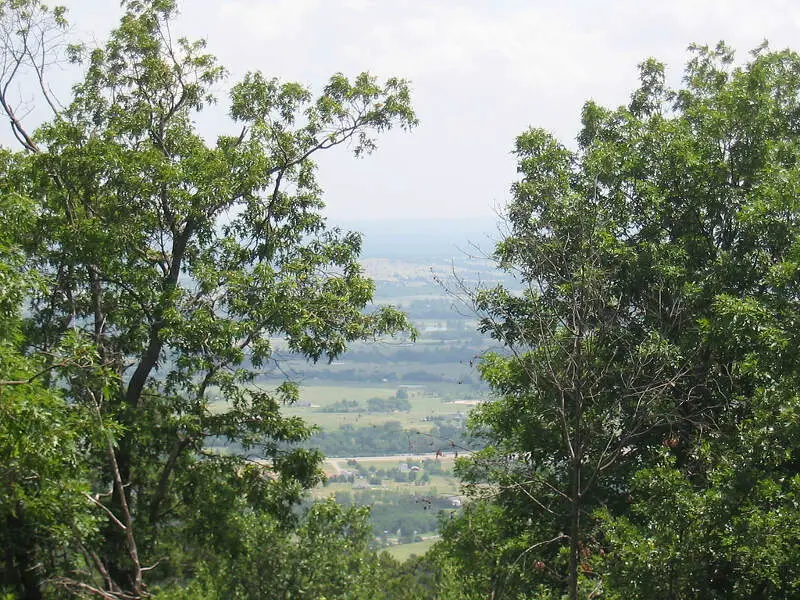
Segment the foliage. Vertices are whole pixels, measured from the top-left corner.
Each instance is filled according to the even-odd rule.
[[[353,426],[349,424],[343,425],[334,430],[321,430],[314,433],[304,446],[320,449],[325,455],[335,457],[396,455],[419,453],[451,452],[466,447],[463,427],[440,422],[431,429],[429,433],[423,433],[415,429],[405,429],[401,422],[392,420],[376,425]],[[468,442],[475,447],[481,444],[480,440],[473,439]]]
[[[401,563],[391,557],[387,551],[380,555],[380,564],[379,568],[382,579],[381,589],[384,594],[377,597],[395,600],[414,600],[434,597],[436,589],[441,587],[442,576],[436,566],[426,557],[412,557],[406,561]]]
[[[37,379],[42,364],[17,353],[12,345],[0,341],[0,446],[0,523],[0,545],[4,550],[0,564],[0,585],[31,599],[39,593],[45,575],[74,568],[82,562],[77,551],[91,539],[99,520],[87,497],[90,489],[90,479],[83,445],[85,437],[92,435],[93,421],[92,415],[69,405],[55,392],[46,388]]]
[[[382,489],[368,489],[349,492],[336,492],[335,501],[345,506],[371,506],[370,514],[374,535],[378,537],[398,534],[401,539],[411,542],[418,535],[436,532],[440,515],[451,513],[452,505],[447,499],[439,496]]]
[[[753,415],[740,424],[739,435],[719,444],[702,444],[698,450],[698,459],[708,480],[704,487],[697,486],[692,475],[678,468],[676,458],[668,453],[655,465],[636,474],[631,487],[632,507],[627,515],[614,517],[607,513],[601,514],[603,532],[615,552],[608,557],[609,587],[625,598],[669,598],[701,592],[705,598],[781,598],[800,585],[800,574],[794,559],[798,551],[797,537],[792,533],[800,522],[797,504],[800,482],[797,469],[798,397],[796,393],[779,399],[760,394],[753,398]]]
[[[72,543],[83,544],[95,530],[96,520],[85,495],[89,489],[89,480],[82,444],[84,437],[92,435],[91,417],[76,407],[68,405],[57,391],[47,388],[42,379],[46,374],[44,361],[21,353],[21,301],[37,283],[35,274],[23,271],[24,259],[18,243],[28,234],[33,215],[30,207],[13,194],[3,193],[0,197],[0,219],[5,225],[0,231],[0,482],[0,547],[4,548],[0,562],[0,591],[7,590],[12,594],[32,598],[40,595],[44,573],[76,566],[76,556],[64,557],[64,550]]]
[[[411,410],[411,404],[408,398],[383,398],[375,397],[367,400],[367,408],[369,412],[387,412],[387,413],[403,411],[407,412]]]
[[[356,413],[360,412],[381,413],[391,413],[397,411],[411,411],[411,402],[406,398],[386,398],[374,397],[368,399],[365,407],[355,400],[349,400],[345,399],[330,404],[322,408],[320,412],[337,413]]]
[[[379,425],[355,427],[351,425],[344,425],[333,431],[318,431],[309,439],[309,445],[319,449],[328,456],[379,456],[391,454],[398,454],[409,451],[409,440],[413,437],[412,433],[404,429],[399,421],[389,421]]]
[[[249,513],[269,516],[277,526],[291,526],[301,491],[320,480],[320,453],[288,446],[309,437],[311,430],[299,419],[282,416],[279,405],[297,400],[297,386],[287,380],[272,394],[247,385],[272,358],[271,338],[283,337],[290,349],[312,361],[337,358],[351,342],[410,330],[404,315],[389,307],[366,311],[375,287],[359,267],[360,235],[325,227],[313,156],[343,144],[359,157],[375,149],[375,133],[416,124],[405,81],[392,78],[382,84],[366,73],[351,79],[335,74],[317,97],[304,87],[251,73],[230,89],[230,115],[238,130],[208,143],[195,129],[196,115],[212,106],[225,71],[199,42],[172,35],[176,6],[171,0],[125,0],[120,24],[101,47],[70,46],[70,58],[82,63],[86,74],[63,109],[53,102],[54,118],[31,133],[5,97],[2,104],[25,151],[3,153],[4,197],[26,207],[30,223],[12,259],[42,279],[24,295],[27,314],[18,347],[45,370],[58,369],[61,349],[79,350],[84,360],[62,376],[44,378],[53,402],[39,398],[38,383],[25,386],[13,408],[18,419],[34,395],[49,410],[47,418],[28,415],[32,428],[52,418],[55,428],[26,440],[53,450],[35,458],[25,446],[25,456],[49,461],[49,472],[71,477],[88,468],[95,506],[105,518],[98,535],[87,543],[86,573],[73,574],[62,583],[75,592],[136,597],[147,595],[147,583],[179,578],[210,542],[220,552],[235,553],[247,531],[230,525]],[[2,19],[63,26],[64,13],[27,0],[2,4]],[[4,28],[6,60],[30,64],[26,28]],[[205,440],[219,436],[265,458],[256,464],[243,455],[222,456],[208,451]],[[74,429],[59,394],[74,411],[88,411],[101,426],[95,438]],[[225,410],[209,411],[211,389],[225,401]],[[3,90],[16,80],[17,68],[2,71]],[[18,306],[24,293],[13,290],[3,305]],[[3,431],[15,445],[24,431]],[[76,468],[59,470],[60,460],[77,461]],[[41,498],[51,513],[58,498]],[[0,277],[6,278],[14,263],[3,263]],[[31,371],[21,367],[8,376],[25,376]],[[37,572],[39,580],[63,573]]]
[[[242,534],[239,546],[231,553],[215,552],[199,567],[199,578],[185,590],[168,590],[155,594],[156,598],[175,600],[186,598],[223,599],[230,598],[257,599],[286,598],[327,599],[346,598],[365,599],[373,597],[379,586],[375,575],[378,557],[369,547],[372,536],[368,520],[368,509],[361,507],[341,508],[332,501],[313,504],[296,529],[288,529],[271,515],[239,513],[236,518]]]
[[[352,400],[342,399],[342,400],[334,402],[321,408],[319,412],[334,413],[357,413],[364,412],[364,409],[357,400]]]
[[[759,47],[748,64],[734,68],[732,52],[723,46],[693,48],[682,90],[667,89],[662,65],[651,60],[641,66],[641,85],[627,106],[612,110],[587,102],[577,151],[572,152],[538,129],[520,135],[516,148],[520,175],[507,210],[508,233],[496,250],[497,262],[523,282],[523,293],[511,293],[502,287],[477,291],[473,299],[482,315],[481,329],[503,343],[509,352],[485,356],[480,370],[499,398],[475,412],[471,428],[490,439],[489,446],[461,465],[461,473],[474,496],[503,510],[482,517],[481,528],[498,527],[495,546],[480,552],[457,546],[476,532],[465,522],[446,530],[449,546],[475,574],[479,556],[490,556],[504,573],[503,587],[490,571],[478,585],[496,597],[547,592],[577,598],[605,593],[622,597],[785,597],[797,584],[792,559],[798,522],[794,502],[797,469],[794,418],[797,390],[799,237],[797,127],[800,56]],[[521,560],[534,564],[534,571],[514,572]]]

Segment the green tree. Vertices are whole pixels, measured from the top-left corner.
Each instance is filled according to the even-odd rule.
[[[297,400],[298,386],[288,381],[271,391],[253,385],[256,376],[272,359],[273,339],[284,337],[290,349],[312,360],[332,359],[344,352],[349,342],[409,330],[405,317],[393,308],[365,311],[374,289],[358,263],[360,235],[326,227],[313,159],[316,154],[343,144],[359,157],[375,149],[374,134],[395,127],[409,128],[416,123],[405,81],[393,79],[381,84],[365,73],[352,80],[335,74],[318,97],[302,86],[250,73],[230,91],[230,114],[237,131],[208,142],[195,131],[194,117],[215,102],[212,93],[226,74],[200,42],[174,36],[171,28],[177,8],[172,0],[125,0],[120,24],[103,46],[89,50],[70,46],[70,54],[87,72],[63,110],[53,101],[54,118],[30,133],[6,97],[2,104],[24,149],[8,158],[7,190],[29,203],[36,217],[24,244],[27,265],[39,271],[46,282],[28,297],[24,351],[51,358],[67,339],[92,347],[93,365],[67,378],[50,380],[73,405],[85,407],[109,422],[91,458],[94,492],[112,493],[94,497],[107,520],[93,551],[92,577],[75,583],[105,594],[145,595],[145,572],[152,582],[183,573],[177,560],[189,539],[197,547],[213,543],[234,546],[241,540],[212,523],[229,523],[233,511],[264,511],[280,521],[292,522],[292,508],[304,489],[320,480],[319,453],[286,447],[311,435],[303,421],[281,415],[280,404]],[[6,59],[44,74],[26,53],[29,33],[37,23],[63,24],[63,13],[30,1],[2,3],[2,18],[30,25],[7,28]],[[223,437],[264,458],[260,462],[208,452],[206,439]],[[2,73],[5,90],[19,72],[11,68]]]
[[[611,555],[611,578],[621,597],[785,598],[796,594],[800,581],[796,564],[798,515],[796,500],[798,489],[798,342],[800,243],[800,206],[797,199],[797,125],[800,57],[792,51],[771,52],[765,45],[753,52],[749,63],[735,67],[731,50],[721,44],[715,48],[694,48],[686,73],[686,88],[675,91],[665,89],[661,65],[645,63],[642,89],[635,95],[629,111],[597,112],[592,126],[609,162],[609,182],[636,179],[639,189],[662,190],[662,195],[638,192],[637,199],[646,200],[639,221],[653,248],[673,248],[672,254],[660,253],[658,266],[678,275],[670,303],[674,306],[663,328],[691,361],[692,371],[679,392],[690,399],[696,417],[681,419],[652,467],[633,478],[631,513],[607,520],[604,530],[620,551]],[[647,147],[660,147],[658,156],[644,152]],[[655,254],[640,252],[650,263]]]
[[[485,356],[480,370],[499,398],[475,411],[471,427],[491,443],[459,468],[470,490],[503,511],[476,521],[480,528],[495,520],[503,532],[491,553],[503,572],[503,590],[489,573],[484,587],[510,597],[545,589],[574,598],[619,593],[621,597],[785,597],[798,583],[792,561],[798,517],[792,503],[797,491],[796,449],[798,279],[797,126],[800,57],[791,52],[756,51],[750,64],[734,68],[732,53],[723,44],[714,49],[693,47],[682,90],[667,89],[661,64],[647,60],[629,105],[613,110],[586,103],[577,151],[568,150],[543,131],[531,130],[517,139],[520,178],[507,211],[508,233],[495,252],[500,266],[517,275],[522,293],[496,288],[475,293],[482,329],[503,343],[508,351]],[[445,535],[454,553],[470,530],[468,520]],[[476,562],[478,547],[460,554]],[[774,432],[775,453],[763,447]],[[774,526],[770,541],[764,532]]]
[[[288,528],[273,516],[265,513],[256,515],[240,513],[228,524],[239,530],[240,543],[223,551],[208,554],[198,567],[199,577],[188,587],[181,590],[170,589],[155,595],[164,600],[203,598],[207,600],[234,598],[253,599],[280,599],[289,597],[312,600],[323,598],[329,600],[349,598],[366,600],[380,597],[381,581],[378,576],[379,558],[370,546],[373,537],[368,508],[362,507],[343,508],[331,500],[311,505],[296,528]]]
[[[89,495],[91,479],[86,461],[85,440],[92,437],[96,428],[93,416],[80,407],[67,403],[59,392],[46,385],[50,370],[44,359],[24,354],[22,302],[42,282],[35,273],[24,270],[25,258],[20,244],[29,234],[36,216],[31,205],[7,188],[0,191],[0,308],[0,549],[0,593],[7,592],[16,597],[34,600],[43,597],[45,576],[74,569],[80,565],[80,554],[96,529],[97,515],[93,513]],[[64,348],[58,348],[57,366],[62,374],[81,360],[80,354]],[[3,152],[3,173],[9,165],[10,153]]]
[[[381,579],[380,591],[376,598],[391,600],[415,600],[435,597],[437,589],[442,587],[444,578],[437,566],[425,556],[412,556],[401,563],[387,552],[383,552],[380,556],[379,572]]]
[[[478,408],[470,419],[473,433],[489,440],[489,445],[461,464],[460,473],[471,493],[492,498],[508,512],[503,530],[515,540],[497,547],[495,577],[487,579],[490,593],[514,596],[514,574],[534,573],[519,580],[525,590],[544,585],[578,599],[581,574],[588,594],[596,584],[586,557],[592,545],[590,513],[599,507],[621,503],[620,486],[627,470],[650,451],[644,440],[666,426],[677,409],[669,392],[686,373],[677,348],[649,323],[649,307],[637,308],[637,290],[627,288],[619,277],[633,260],[634,253],[618,235],[623,226],[602,194],[594,172],[581,166],[582,157],[567,150],[542,131],[532,130],[518,137],[516,150],[522,180],[513,187],[514,198],[508,208],[508,233],[494,254],[502,268],[519,278],[523,290],[517,294],[502,286],[475,292],[474,301],[481,318],[481,330],[501,342],[508,352],[485,354],[479,371],[500,400]]]

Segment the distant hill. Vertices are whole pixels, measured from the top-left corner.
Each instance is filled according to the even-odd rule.
[[[489,218],[475,219],[455,219],[414,219],[359,221],[331,221],[330,224],[344,229],[358,231],[364,235],[363,258],[436,259],[462,258],[467,254],[476,254],[475,245],[487,253],[491,252],[499,235],[496,219]]]

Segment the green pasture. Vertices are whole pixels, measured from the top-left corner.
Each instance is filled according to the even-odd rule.
[[[302,417],[308,422],[324,429],[331,430],[346,425],[357,427],[380,426],[389,421],[399,421],[404,429],[417,430],[424,432],[430,430],[433,424],[425,418],[464,414],[472,407],[443,401],[442,397],[433,393],[426,386],[414,387],[407,387],[411,410],[387,413],[351,412],[332,413],[322,411],[326,406],[342,400],[356,401],[365,406],[368,399],[376,397],[386,399],[394,397],[401,385],[395,384],[380,386],[361,386],[350,384],[342,385],[302,385],[300,391],[300,400],[298,404],[284,407],[284,412],[289,415]]]
[[[411,557],[412,555],[421,556],[439,540],[438,536],[425,539],[423,541],[405,544],[400,544],[388,546],[385,550],[391,554],[396,560],[403,562]]]
[[[360,488],[349,483],[338,482],[316,487],[310,491],[310,498],[316,501],[328,499],[342,493],[352,493],[367,489],[379,491],[385,491],[429,497],[429,496],[444,497],[459,495],[459,481],[452,475],[436,475],[430,477],[430,482],[423,485],[407,482],[397,482],[393,480],[384,480],[380,486],[370,486],[366,488]]]
[[[428,483],[422,485],[412,482],[397,482],[393,480],[384,480],[380,489],[390,490],[396,492],[402,492],[418,494],[424,496],[454,496],[459,495],[459,481],[451,474],[449,475],[431,475]]]

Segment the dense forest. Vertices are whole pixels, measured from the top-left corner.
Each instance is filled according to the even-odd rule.
[[[472,408],[466,430],[443,418],[426,435],[466,450],[455,462],[464,501],[372,493],[312,502],[306,492],[323,483],[323,451],[351,455],[356,448],[402,454],[415,434],[394,420],[368,430],[318,431],[283,409],[298,402],[298,382],[285,377],[271,390],[252,385],[281,350],[313,363],[338,360],[351,345],[393,337],[411,341],[418,333],[400,308],[372,303],[375,287],[359,262],[361,237],[327,225],[314,162],[324,152],[349,151],[359,157],[375,150],[380,133],[417,126],[409,85],[403,79],[334,74],[319,93],[254,71],[233,84],[203,43],[176,34],[174,0],[123,0],[120,24],[100,46],[71,42],[65,10],[30,0],[0,0],[0,103],[18,144],[0,151],[0,598],[202,599],[549,599],[796,598],[800,592],[800,233],[800,54],[760,47],[741,63],[726,45],[692,47],[680,88],[669,87],[662,63],[646,59],[628,104],[613,109],[586,102],[575,147],[568,147],[543,130],[528,129],[514,143],[518,176],[503,214],[505,232],[492,257],[510,284],[460,285],[454,292],[472,309],[477,333],[492,344],[475,362],[493,398]],[[380,550],[380,537],[394,530],[411,539],[435,519],[442,537],[425,555],[401,563]],[[402,414],[412,406],[405,392],[389,399],[343,400],[329,411]],[[84,73],[68,100],[56,101],[47,82],[48,67],[66,59]],[[52,114],[31,130],[12,92],[24,84]],[[230,130],[209,142],[196,129],[197,116],[224,103]],[[441,465],[432,460],[426,472],[363,472],[374,479],[431,477]],[[423,360],[437,364],[451,355],[428,347]],[[443,306],[431,302],[428,317],[448,318]]]

